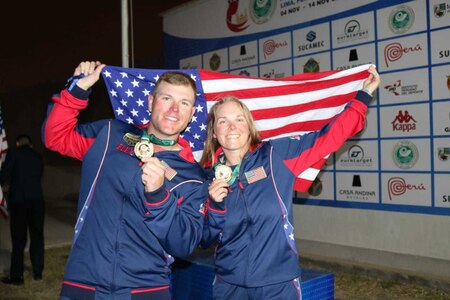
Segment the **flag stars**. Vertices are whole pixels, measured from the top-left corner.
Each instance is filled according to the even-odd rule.
[[[127,91],[124,92],[126,93],[128,97],[133,97],[133,90],[132,92],[129,88]]]
[[[143,92],[144,96],[148,96],[150,93],[150,91],[146,89],[145,89],[141,92]]]
[[[130,117],[129,116],[126,120],[128,124],[133,124],[133,119]]]
[[[110,92],[110,93],[113,97],[117,97],[117,92],[116,91],[112,89]]]
[[[190,141],[189,144],[190,144],[190,148],[192,149],[196,148],[195,147],[194,143]]]
[[[193,137],[198,140],[200,139],[200,135],[196,134],[194,134]]]
[[[290,239],[293,240],[294,240],[294,235],[292,232],[289,236]]]
[[[104,74],[106,78],[111,78],[111,73],[108,71],[106,70],[102,73]]]
[[[124,112],[122,108],[117,108],[116,112],[118,116],[119,115],[123,115],[123,111]]]
[[[196,76],[193,74],[191,74],[190,76],[195,82],[196,80]]]
[[[142,75],[140,73],[137,77],[138,79],[143,80],[146,78]]]
[[[185,130],[186,132],[190,132],[191,128],[189,125]]]
[[[115,84],[117,88],[122,87],[122,82],[117,79],[114,83]]]
[[[120,72],[120,73],[123,79],[124,78],[128,78],[128,74],[125,72]]]
[[[154,77],[153,78],[156,83],[159,79],[159,75],[157,75]]]
[[[196,112],[198,113],[199,112],[203,112],[203,106],[202,106],[199,104],[196,108]]]
[[[142,124],[146,124],[150,121],[149,120],[145,118],[141,120],[141,121]]]
[[[139,106],[137,107],[144,106],[144,101],[139,98],[136,102],[136,104]]]
[[[133,87],[139,87],[139,80],[138,82],[135,78],[131,83],[132,83]]]
[[[192,122],[197,122],[197,116],[194,115],[192,118]]]
[[[284,229],[287,230],[289,226],[287,225],[289,224],[284,224]]]
[[[199,127],[201,131],[206,131],[207,126],[205,126],[207,125],[202,123]]]
[[[120,102],[122,105],[126,107],[127,105],[127,100],[126,102],[123,98]]]
[[[133,111],[132,109],[131,113],[133,116],[138,116],[138,111],[133,108]]]

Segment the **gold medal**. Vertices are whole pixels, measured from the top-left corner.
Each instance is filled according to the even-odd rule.
[[[154,151],[153,144],[146,140],[141,139],[134,147],[134,151],[137,157],[141,160],[144,158],[153,156]]]
[[[229,166],[221,164],[215,168],[215,178],[220,179],[224,179],[227,183],[231,179],[233,174],[232,170]]]

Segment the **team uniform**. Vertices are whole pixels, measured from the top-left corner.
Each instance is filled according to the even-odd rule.
[[[297,176],[327,155],[338,150],[348,138],[352,137],[364,128],[367,106],[373,97],[360,90],[356,96],[336,118],[320,130],[304,135],[299,138],[282,138],[263,142],[245,154],[240,165],[238,179],[231,184],[229,191],[223,202],[208,201],[208,210],[202,243],[205,247],[218,242],[215,255],[216,275],[214,286],[214,299],[301,299],[300,274],[297,249],[295,244],[293,220],[293,187]],[[220,147],[216,153],[216,161],[223,162],[223,152]],[[212,167],[209,176],[214,176]]]
[[[202,233],[204,217],[204,202],[208,187],[204,185],[204,171],[195,161],[188,142],[179,137],[178,143],[184,148],[180,151],[161,151],[154,154],[166,167],[165,182],[161,188],[153,192],[145,192],[141,178],[142,173],[140,160],[135,156],[133,149],[137,137],[141,136],[143,130],[116,120],[103,120],[91,123],[77,124],[77,118],[79,111],[87,106],[89,93],[74,85],[69,90],[63,90],[60,96],[55,96],[49,107],[48,115],[43,127],[43,137],[46,147],[60,153],[83,161],[78,207],[78,218],[75,230],[74,241],[67,263],[61,295],[61,299],[166,299],[170,297],[169,286],[170,265],[173,260],[173,256],[184,257],[190,254],[200,241]]]

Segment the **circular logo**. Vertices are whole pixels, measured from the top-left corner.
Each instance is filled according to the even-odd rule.
[[[209,67],[210,65],[211,70],[215,71],[219,69],[221,61],[220,56],[218,54],[214,53],[211,57],[209,63]]]
[[[345,26],[345,33],[346,35],[350,35],[358,33],[360,30],[360,24],[358,21],[354,20],[350,20]]]
[[[414,22],[415,16],[414,12],[409,6],[403,5],[402,6],[396,7],[391,13],[389,17],[389,26],[392,32],[397,33],[395,34],[400,34],[404,33],[410,29]]]
[[[320,67],[318,62],[312,58],[310,58],[305,64],[303,67],[303,72],[306,73],[313,73],[318,72],[320,71]]]
[[[416,146],[412,143],[408,141],[401,141],[394,146],[393,154],[393,158],[394,162],[397,166],[398,167],[402,169],[408,169],[414,166],[418,159],[418,150]]]
[[[323,186],[321,180],[320,180],[316,177],[314,181],[308,190],[308,194],[312,196],[319,196],[321,193],[323,189]]]
[[[347,153],[348,157],[348,158],[353,159],[360,159],[364,158],[364,152],[363,148],[358,145],[353,145],[353,146],[349,148]]]
[[[258,24],[262,24],[266,22],[270,19],[274,12],[276,7],[276,0],[251,0],[250,3],[250,14],[252,19],[254,23]]]

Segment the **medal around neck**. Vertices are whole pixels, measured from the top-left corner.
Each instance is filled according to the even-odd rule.
[[[215,171],[215,178],[219,179],[223,179],[227,182],[229,182],[232,178],[233,173],[232,169],[228,166],[223,164],[220,164],[216,166]]]
[[[138,142],[136,144],[134,147],[134,151],[137,157],[141,160],[144,158],[153,156],[154,150],[153,144],[148,141],[147,139],[144,139],[140,138],[142,139]]]

